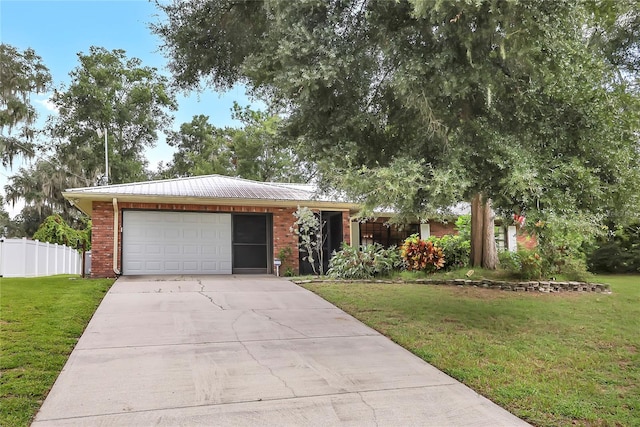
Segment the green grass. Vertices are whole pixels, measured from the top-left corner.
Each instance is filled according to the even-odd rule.
[[[431,274],[420,271],[407,271],[405,270],[394,272],[391,278],[396,278],[408,281],[418,279],[440,279],[444,280],[451,279],[472,279],[477,280],[481,279],[502,280],[520,280],[509,276],[510,272],[501,269],[493,270],[487,270],[479,268],[461,268],[448,271],[439,271],[434,274]]]
[[[38,278],[0,278],[0,426],[28,426],[39,408],[98,305],[113,282],[109,279],[92,280],[66,276],[54,276]]]
[[[304,286],[335,304],[422,358],[528,422],[540,426],[640,426],[640,276],[596,276],[597,281],[611,284],[613,294],[577,293],[547,294],[512,292],[478,288],[406,284],[340,283],[311,283]]]

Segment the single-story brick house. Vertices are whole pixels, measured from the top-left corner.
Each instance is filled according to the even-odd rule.
[[[401,230],[387,224],[383,218],[368,222],[352,221],[352,216],[359,210],[359,205],[319,195],[311,184],[267,183],[217,175],[204,176],[104,186],[69,189],[62,194],[72,204],[92,218],[92,277],[113,277],[117,275],[208,274],[254,273],[269,274],[274,273],[274,260],[283,249],[290,248],[292,255],[281,268],[289,267],[296,272],[308,273],[311,267],[300,259],[304,256],[298,252],[298,236],[290,230],[295,220],[293,214],[299,206],[311,208],[322,216],[326,238],[324,246],[325,255],[339,249],[342,242],[355,245],[377,242],[386,246],[399,243],[414,232],[420,232],[423,237],[455,233],[452,223],[433,222],[405,227]]]

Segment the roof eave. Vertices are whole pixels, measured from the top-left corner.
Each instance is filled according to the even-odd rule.
[[[284,200],[262,199],[232,198],[208,198],[188,196],[187,197],[175,196],[135,195],[110,194],[106,193],[100,194],[90,194],[71,191],[61,193],[72,204],[90,217],[92,216],[92,210],[93,202],[101,201],[109,202],[116,198],[119,202],[142,203],[171,204],[214,205],[227,206],[250,206],[273,207],[289,207],[305,206],[310,208],[344,210],[350,210],[357,209],[359,205],[352,203],[316,200]]]

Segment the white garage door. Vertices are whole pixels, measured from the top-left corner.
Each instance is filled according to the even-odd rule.
[[[147,211],[123,211],[122,247],[123,275],[176,274],[232,274],[232,235],[231,214]]]

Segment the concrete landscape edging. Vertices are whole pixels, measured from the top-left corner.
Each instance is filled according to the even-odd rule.
[[[425,279],[403,280],[349,280],[321,278],[297,280],[291,280],[297,284],[329,282],[350,283],[358,282],[365,283],[371,283],[408,284],[412,283],[417,284],[455,286],[467,286],[514,291],[540,292],[545,293],[576,292],[594,292],[598,293],[611,294],[610,285],[607,284],[575,281],[509,281],[482,279],[473,280],[471,279]]]

